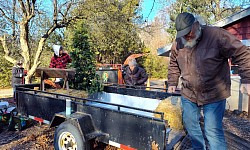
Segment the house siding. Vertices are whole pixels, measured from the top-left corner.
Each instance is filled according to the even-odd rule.
[[[233,22],[233,23],[223,27],[225,29],[230,32],[230,33],[234,35],[240,40],[245,40],[250,39],[250,16],[248,16],[235,22]]]

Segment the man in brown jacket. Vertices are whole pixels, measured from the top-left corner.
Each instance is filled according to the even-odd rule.
[[[168,70],[168,92],[174,92],[180,78],[182,85],[181,92],[182,96],[181,98],[183,110],[183,121],[186,129],[191,138],[193,149],[206,149],[205,142],[199,123],[201,108],[203,108],[205,137],[208,139],[210,150],[225,150],[227,147],[224,136],[222,120],[224,115],[226,100],[230,95],[231,82],[230,77],[230,67],[228,62],[228,58],[232,58],[233,63],[239,65],[239,74],[241,78],[241,89],[245,89],[250,95],[250,49],[242,44],[237,38],[229,33],[225,30],[217,27],[209,26],[202,26],[192,14],[184,12],[178,15],[175,22],[177,33],[176,41],[174,43],[171,50],[170,63]]]

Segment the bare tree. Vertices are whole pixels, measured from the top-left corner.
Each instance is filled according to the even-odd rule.
[[[23,60],[24,67],[28,72],[26,79],[27,83],[31,83],[31,78],[34,74],[36,69],[40,64],[40,60],[43,49],[46,41],[51,34],[57,29],[67,27],[71,22],[81,18],[76,12],[75,10],[80,2],[81,1],[73,0],[62,1],[58,0],[53,0],[50,5],[44,3],[48,3],[48,1],[44,2],[45,1],[29,0],[13,0],[12,3],[8,1],[2,0],[0,2],[0,11],[3,21],[5,21],[6,25],[5,27],[9,25],[12,29],[12,33],[6,28],[7,30],[1,29],[0,36],[0,40],[4,50],[5,54],[5,59],[10,62],[14,64],[17,60],[11,53],[13,47],[9,46],[14,42],[19,48],[17,49],[21,52],[18,52]],[[37,43],[35,55],[33,56],[30,54],[34,47],[30,45],[31,40],[30,39],[31,21],[40,17],[37,16],[44,17],[42,16],[49,15],[51,16],[51,21],[50,26],[43,30],[44,32],[40,37]],[[46,12],[41,9],[45,7],[51,7],[52,13]],[[74,10],[74,13],[71,12]]]

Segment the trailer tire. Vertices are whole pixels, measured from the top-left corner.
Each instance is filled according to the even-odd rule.
[[[79,150],[88,150],[89,148],[89,142],[84,140],[84,138],[81,134],[78,128],[72,124],[68,121],[66,121],[59,125],[60,126],[56,129],[54,137],[54,146],[55,150],[65,150],[69,148],[70,146],[72,149]]]

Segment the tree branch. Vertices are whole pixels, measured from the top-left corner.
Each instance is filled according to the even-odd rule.
[[[55,0],[53,1],[54,9],[53,19],[54,23],[58,24],[57,23],[58,12],[57,7],[57,0]]]
[[[27,12],[24,4],[22,0],[18,0],[19,3],[22,11],[25,16],[27,17]]]
[[[9,56],[10,52],[8,47],[7,44],[6,39],[6,35],[4,35],[0,37],[0,40],[2,44],[5,54],[5,56],[4,54],[5,59],[14,64],[15,64],[16,60]]]
[[[5,12],[4,12],[2,8],[0,8],[0,12],[3,14],[1,15],[5,17],[3,18],[5,18],[11,22],[12,23],[18,23],[16,21],[8,17]]]
[[[31,3],[30,0],[28,0],[27,5],[27,9],[28,7],[27,12],[27,19],[28,21],[35,16],[35,2],[37,1],[33,0]]]

